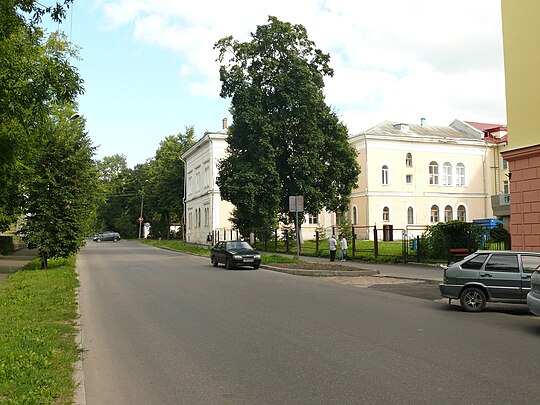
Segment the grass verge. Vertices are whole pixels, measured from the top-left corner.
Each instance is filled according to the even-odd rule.
[[[35,260],[0,283],[0,403],[13,404],[69,404],[73,402],[75,384],[73,380],[74,365],[82,353],[81,348],[75,343],[77,311],[76,289],[78,285],[78,280],[75,270],[75,257],[67,259],[49,260],[49,270],[41,270],[39,261]]]
[[[143,239],[143,243],[144,243],[159,247],[164,247],[175,250],[192,253],[198,255],[210,257],[210,248],[204,247],[197,245],[187,244],[182,241],[176,240],[161,240]],[[278,254],[261,254],[262,264],[277,263],[296,263],[298,259],[286,257]]]

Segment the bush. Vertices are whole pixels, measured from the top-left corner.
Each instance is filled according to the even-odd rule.
[[[14,245],[13,238],[12,236],[0,236],[0,254],[5,255],[12,253],[15,249]]]

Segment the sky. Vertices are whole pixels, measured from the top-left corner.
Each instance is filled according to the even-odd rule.
[[[417,123],[424,117],[427,125],[449,125],[454,119],[499,124],[506,124],[501,12],[500,0],[275,0],[268,2],[240,0],[75,0],[63,24],[52,27],[64,31],[70,41],[80,47],[80,60],[71,60],[84,81],[85,93],[78,98],[80,114],[84,116],[88,133],[97,149],[96,158],[124,154],[130,167],[153,158],[162,140],[167,136],[185,132],[186,127],[193,126],[197,140],[206,132],[221,131],[223,117],[231,121],[230,100],[220,98],[219,64],[213,44],[229,34],[241,42],[249,41],[257,26],[267,24],[269,15],[290,23],[303,25],[316,47],[329,54],[334,76],[325,78],[325,99],[353,135],[385,121]]]

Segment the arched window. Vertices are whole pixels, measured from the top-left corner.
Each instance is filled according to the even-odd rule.
[[[433,161],[429,163],[429,184],[432,185],[438,185],[439,183],[439,174],[438,167],[439,169],[437,162]]]
[[[407,224],[414,224],[414,211],[412,207],[408,207],[407,214]]]
[[[383,210],[383,221],[389,221],[389,209],[388,207],[384,207]]]
[[[357,206],[353,206],[352,213],[352,223],[353,225],[357,225],[358,223]]]
[[[433,223],[438,223],[439,221],[439,210],[438,206],[434,205],[431,207],[430,214],[430,222]]]
[[[463,163],[458,163],[456,166],[456,186],[465,186],[465,167]]]
[[[466,209],[463,205],[459,205],[457,209],[457,220],[462,221],[466,221]]]
[[[382,168],[382,172],[381,170],[382,176],[382,184],[384,185],[388,185],[389,183],[388,171],[388,167],[387,165],[383,165]]]
[[[442,182],[443,186],[448,186],[452,185],[452,166],[449,162],[445,162],[443,165],[443,175]]]
[[[453,210],[451,206],[449,205],[448,204],[445,208],[444,215],[444,221],[447,222],[452,220],[453,218]]]
[[[407,153],[406,156],[406,167],[411,167],[413,166],[412,159],[412,155],[411,153]]]

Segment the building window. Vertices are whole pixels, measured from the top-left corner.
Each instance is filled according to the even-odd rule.
[[[408,207],[407,214],[407,224],[414,224],[414,211],[412,207]]]
[[[308,224],[314,225],[318,224],[318,215],[316,215],[308,214]]]
[[[389,209],[388,207],[384,207],[383,210],[383,221],[389,221]]]
[[[503,183],[503,193],[505,194],[509,194],[509,182],[508,180],[504,180]]]
[[[413,175],[411,174],[407,174],[406,177],[406,183],[408,184],[412,184],[413,180],[412,182]]]
[[[382,172],[381,170],[382,176],[382,183],[383,185],[387,185],[389,184],[388,167],[387,165],[383,165],[382,168]]]
[[[451,206],[447,205],[445,208],[444,215],[444,221],[447,222],[452,220],[453,218],[453,210]]]
[[[459,205],[457,209],[457,220],[462,221],[466,221],[466,209],[463,205]]]
[[[430,222],[433,223],[438,223],[439,221],[439,210],[438,206],[434,205],[431,207],[430,214]]]
[[[443,175],[442,182],[443,186],[448,186],[452,185],[452,166],[450,163],[446,162],[443,165]]]
[[[456,166],[456,186],[465,186],[465,167],[463,163],[458,163]]]
[[[358,220],[357,207],[355,206],[353,206],[352,213],[352,223],[353,225],[357,225],[358,224]]]
[[[411,167],[413,166],[412,161],[412,155],[411,153],[407,153],[406,156],[406,167]]]
[[[439,176],[438,165],[435,161],[431,161],[429,165],[429,184],[432,185],[438,185],[439,183]]]

